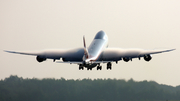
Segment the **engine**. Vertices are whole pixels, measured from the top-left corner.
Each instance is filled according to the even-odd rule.
[[[129,60],[129,58],[125,57],[122,59],[126,62],[130,61]]]
[[[36,59],[38,62],[42,62],[46,60],[46,58],[41,56],[37,56]]]
[[[153,58],[149,55],[150,54],[146,55],[145,54],[144,59],[145,61],[149,61]]]

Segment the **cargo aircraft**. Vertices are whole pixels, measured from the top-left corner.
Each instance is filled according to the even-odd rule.
[[[99,31],[95,36],[89,47],[86,47],[85,38],[83,35],[83,41],[84,47],[75,49],[67,49],[51,50],[37,51],[29,52],[25,51],[23,52],[9,51],[5,50],[5,52],[13,53],[17,54],[30,55],[36,56],[36,60],[39,62],[42,62],[46,60],[47,59],[53,59],[54,63],[55,61],[58,63],[64,63],[75,64],[79,65],[79,70],[86,68],[88,69],[86,70],[92,70],[92,68],[97,67],[97,70],[101,70],[102,68],[101,63],[107,63],[107,69],[112,69],[112,62],[114,62],[118,63],[118,61],[123,60],[126,62],[130,61],[131,59],[131,62],[133,58],[139,58],[143,57],[145,61],[149,61],[152,59],[151,55],[160,53],[167,52],[175,50],[176,49],[158,50],[152,50],[136,49],[132,49],[114,48],[107,48],[108,38],[105,32],[103,31]],[[62,59],[62,61],[59,60]]]

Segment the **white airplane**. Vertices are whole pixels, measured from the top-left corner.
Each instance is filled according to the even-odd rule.
[[[58,50],[48,50],[33,52],[23,52],[7,51],[4,52],[14,53],[16,54],[31,55],[36,56],[36,60],[39,62],[42,62],[46,60],[47,59],[53,59],[54,63],[55,61],[58,63],[63,63],[78,64],[79,66],[79,70],[84,69],[84,66],[88,70],[93,68],[97,66],[97,70],[101,70],[102,68],[101,63],[107,63],[107,69],[111,69],[112,67],[112,62],[116,62],[116,63],[121,60],[123,60],[127,63],[130,59],[132,61],[133,58],[139,58],[139,61],[142,56],[143,57],[145,61],[149,61],[152,59],[151,54],[155,54],[159,53],[172,51],[176,49],[160,50],[151,50],[135,49],[131,49],[113,48],[107,48],[108,38],[104,31],[99,31],[96,35],[94,39],[88,48],[87,47],[86,48],[85,37],[83,37],[84,48],[70,49],[62,50],[64,49]],[[61,59],[64,61],[57,61],[55,60],[60,60]]]

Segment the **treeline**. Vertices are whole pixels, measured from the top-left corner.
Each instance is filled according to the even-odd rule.
[[[180,101],[180,86],[174,87],[165,85],[161,85],[153,81],[147,81],[137,82],[132,79],[131,79],[127,81],[123,80],[109,79],[101,79],[93,80],[89,79],[77,80],[66,80],[63,78],[56,80],[58,79],[44,79],[40,80],[35,78],[31,79],[24,79],[20,77],[15,76],[11,76],[1,81],[0,82],[0,101]]]

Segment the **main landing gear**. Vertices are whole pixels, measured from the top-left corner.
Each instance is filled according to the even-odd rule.
[[[112,65],[111,62],[108,62],[107,65],[107,70],[110,69],[111,70],[112,69]]]
[[[110,70],[113,68],[112,67],[112,63],[110,62],[108,62],[107,65],[107,70],[111,69]],[[80,69],[84,70],[84,67],[81,63],[79,66],[79,70],[82,70]],[[98,64],[97,69],[98,70],[102,70],[102,66],[99,65],[101,64]],[[92,70],[92,67],[88,67],[87,70]]]
[[[109,62],[107,64],[107,70],[110,69],[111,71],[112,67],[112,63],[110,62]],[[97,70],[102,70],[102,66],[98,65],[97,68]]]
[[[101,70],[102,68],[102,66],[98,65],[97,68],[97,70]]]
[[[84,68],[82,64],[79,65],[79,70],[83,69],[81,70],[85,69]]]
[[[79,66],[79,70],[82,70],[80,69],[84,70],[84,67],[81,63]],[[87,70],[92,70],[92,68],[87,68]]]
[[[92,68],[87,68],[87,70],[92,70]]]

